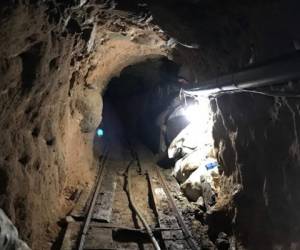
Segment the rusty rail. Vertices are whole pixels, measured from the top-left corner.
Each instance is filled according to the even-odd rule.
[[[170,190],[160,171],[157,166],[158,165],[155,165],[155,169],[157,173],[157,175],[166,194],[168,199],[169,204],[178,222],[180,227],[181,227],[187,242],[189,246],[192,250],[198,250],[202,248],[199,248],[193,239],[191,234],[187,227],[186,226],[181,214],[180,213],[171,194]]]
[[[131,180],[130,167],[128,170],[128,189],[129,199],[132,207],[134,211],[140,219],[144,226],[154,247],[157,250],[161,250],[161,249],[156,239],[155,238],[151,228],[150,227],[137,206],[132,196],[131,184]]]
[[[78,248],[78,250],[83,250],[83,249],[85,242],[86,235],[88,231],[93,214],[95,205],[96,203],[99,192],[103,178],[105,170],[105,163],[108,157],[108,151],[106,151],[100,163],[97,180],[97,184],[95,190],[93,194],[93,197],[90,204],[87,215],[85,219],[85,220],[81,234],[79,243]]]

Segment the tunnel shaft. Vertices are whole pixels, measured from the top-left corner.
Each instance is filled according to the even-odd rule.
[[[106,173],[107,183],[116,183],[116,189],[108,184],[103,196],[109,193],[106,204],[112,202],[117,210],[125,210],[120,215],[128,225],[113,231],[112,243],[125,244],[131,241],[139,249],[152,246],[136,214],[132,212],[128,198],[128,172],[133,186],[136,182],[137,202],[147,212],[146,218],[153,227],[154,236],[162,246],[167,242],[160,219],[164,214],[153,205],[169,209],[162,198],[152,196],[151,189],[163,190],[161,183],[151,182],[149,176],[159,180],[155,165],[166,179],[173,197],[193,239],[203,249],[299,249],[299,145],[299,74],[297,69],[299,61],[299,3],[294,0],[223,2],[219,0],[159,1],[64,1],[56,0],[34,1],[8,1],[0,2],[0,249],[62,249],[69,228],[84,222],[87,216],[86,211],[81,214],[79,207],[89,207],[99,176],[99,167],[104,159],[113,167]],[[196,119],[188,119],[191,106]],[[109,143],[111,152],[110,159],[105,152]],[[200,90],[212,88],[216,89],[209,93]],[[128,169],[127,160],[133,165]]]

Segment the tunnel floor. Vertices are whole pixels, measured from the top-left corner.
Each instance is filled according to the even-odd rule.
[[[68,224],[63,243],[61,249],[155,249],[145,229],[144,225],[133,207],[133,205],[137,208],[149,226],[161,248],[162,249],[200,249],[204,229],[199,221],[195,219],[195,213],[193,207],[182,194],[179,186],[177,182],[171,175],[170,170],[162,169],[158,169],[154,162],[155,158],[151,151],[141,144],[136,142],[126,147],[111,146],[111,151],[108,149],[106,154],[102,156],[101,166],[103,167],[98,179],[99,187],[98,193],[94,193],[95,200],[92,208],[93,198],[90,198],[87,203],[81,209],[75,209],[71,215],[75,220]],[[176,214],[173,209],[157,171],[161,174],[176,206],[183,222],[186,228],[184,231]],[[78,214],[87,214],[87,217],[78,216]],[[86,219],[90,215],[90,222]],[[130,195],[133,202],[130,202]]]

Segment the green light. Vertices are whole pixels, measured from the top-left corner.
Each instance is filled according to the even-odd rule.
[[[104,134],[104,130],[99,128],[100,129],[97,129],[96,133],[98,137],[102,137]]]

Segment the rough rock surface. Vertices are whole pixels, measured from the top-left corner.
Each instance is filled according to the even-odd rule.
[[[19,239],[18,235],[18,231],[9,219],[5,214],[1,208],[0,210],[0,248],[3,250],[8,250],[12,249],[19,250],[30,250],[26,243]]]
[[[201,140],[202,138],[198,136],[195,136],[194,131],[195,131],[194,127],[196,126],[191,123],[185,127],[174,139],[171,143],[168,149],[168,157],[170,158],[174,158],[186,155],[192,153],[200,144],[202,147]]]
[[[295,0],[262,0],[242,1],[230,0],[226,1],[218,0],[167,0],[163,1],[159,0],[146,0],[153,15],[153,17],[163,30],[172,38],[174,38],[176,46],[173,52],[175,58],[179,58],[184,63],[183,67],[186,72],[186,79],[197,82],[201,82],[201,80],[228,73],[250,65],[254,63],[260,63],[271,58],[295,51],[295,43],[299,43],[300,36],[297,24],[300,20],[298,13],[299,5],[299,1]]]
[[[214,181],[213,177],[218,175],[218,169],[207,170],[205,166],[206,162],[202,162],[200,166],[193,172],[181,186],[181,189],[188,199],[192,201],[197,201],[200,196],[204,196],[204,195],[207,190],[208,185],[210,190],[215,189]]]
[[[233,208],[235,212],[232,218],[233,230],[242,246],[252,249],[299,249],[300,243],[300,213],[299,184],[300,170],[299,166],[300,162],[299,137],[298,133],[300,126],[300,115],[299,108],[300,102],[298,98],[271,97],[263,95],[242,93],[232,95],[228,94],[216,98],[213,104],[215,114],[214,135],[218,158],[223,168],[222,187],[223,193],[221,197],[226,204],[226,197],[233,198],[232,202],[227,202],[229,210]]]
[[[17,1],[9,0],[0,2],[0,205],[19,230],[21,238],[27,241],[33,249],[48,249],[49,236],[56,234],[55,222],[69,211],[72,205],[72,194],[82,187],[91,184],[94,176],[95,160],[92,151],[93,131],[101,119],[102,100],[100,94],[112,77],[119,74],[124,67],[142,61],[146,58],[158,55],[166,55],[176,39],[173,55],[184,63],[182,70],[188,80],[196,82],[283,54],[295,51],[299,44],[299,1],[295,0],[212,1],[156,0],[147,1],[155,19],[161,29],[151,23],[152,18],[147,11],[143,13],[144,4],[137,5],[130,1],[118,1],[120,9],[115,9],[116,1],[101,1],[23,0]],[[224,168],[223,189],[221,207],[231,211],[220,210],[211,221],[218,221],[225,214],[234,220],[234,231],[240,242],[230,243],[242,250],[247,244],[257,249],[294,249],[299,247],[299,194],[299,145],[298,141],[299,115],[299,105],[297,99],[271,98],[246,94],[220,96],[215,103],[215,138],[219,156]],[[172,38],[167,44],[162,29]],[[233,233],[222,226],[216,236],[221,232]],[[183,45],[192,45],[192,50]]]
[[[178,181],[180,183],[184,182],[187,178],[188,179],[190,175],[202,165],[205,161],[207,157],[207,154],[204,149],[198,149],[189,154],[182,158],[177,161],[174,168],[172,173]]]
[[[19,230],[22,239],[26,240],[33,249],[48,249],[52,244],[53,237],[57,234],[56,222],[70,210],[73,204],[73,194],[85,186],[92,186],[96,161],[93,152],[94,131],[101,119],[102,101],[100,94],[109,80],[127,66],[156,55],[165,55],[167,51],[163,37],[157,30],[155,26],[149,23],[148,16],[131,15],[127,12],[114,9],[113,2],[103,1],[89,1],[89,5],[84,4],[80,7],[71,1],[67,3],[63,1],[21,1],[17,3],[12,1],[8,4],[1,3],[0,14],[0,128],[0,205]]]

